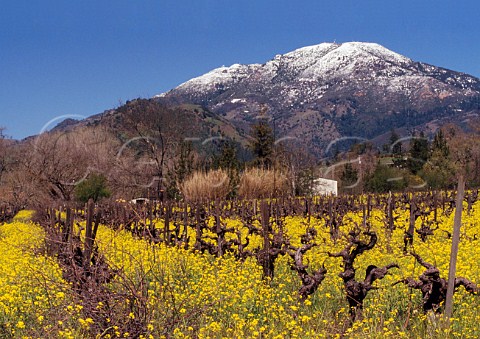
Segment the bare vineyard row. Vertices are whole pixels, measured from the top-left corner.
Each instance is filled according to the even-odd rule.
[[[409,212],[410,219],[404,233],[404,252],[408,253],[415,241],[425,241],[438,228],[437,221],[439,214],[449,215],[455,208],[455,192],[426,192],[401,194],[283,199],[267,201],[222,201],[192,204],[171,202],[136,205],[121,203],[96,206],[90,201],[84,209],[77,209],[66,206],[46,209],[37,212],[36,219],[47,231],[50,240],[49,251],[62,261],[67,279],[73,283],[78,293],[85,294],[92,290],[92,285],[100,286],[109,281],[118,273],[111,269],[98,251],[95,241],[99,223],[115,229],[124,229],[153,243],[161,243],[215,256],[222,256],[228,253],[241,261],[253,256],[262,268],[265,281],[273,279],[277,257],[285,255],[291,257],[291,268],[296,271],[301,282],[299,297],[302,301],[315,292],[324,279],[327,272],[324,266],[314,271],[310,269],[302,257],[312,248],[320,245],[316,240],[317,230],[308,226],[311,218],[321,219],[334,242],[343,236],[347,241],[344,249],[336,253],[328,253],[328,256],[341,258],[343,271],[339,275],[343,281],[352,321],[361,316],[364,300],[376,280],[383,279],[390,269],[399,268],[395,262],[382,267],[368,266],[363,280],[356,280],[355,261],[360,254],[373,248],[377,242],[377,234],[370,229],[369,220],[374,209],[384,210],[385,217],[382,221],[386,232],[392,232],[397,226],[394,210],[401,209]],[[447,280],[440,277],[439,269],[421,258],[417,253],[409,252],[425,270],[417,281],[409,278],[397,282],[422,291],[424,311],[439,310],[447,292]],[[288,216],[300,216],[306,219],[305,233],[301,237],[301,246],[294,246],[285,234],[283,220]],[[363,222],[346,235],[339,232],[344,217],[349,211],[362,216]],[[469,280],[459,277],[454,280],[455,287],[464,286],[467,292],[478,293],[478,287]],[[237,218],[247,231],[243,238],[239,229],[230,227],[222,221],[228,218]],[[468,214],[478,197],[478,191],[470,191],[464,197]],[[263,239],[261,246],[254,247],[250,245],[250,238],[255,234]],[[85,237],[80,237],[80,221],[85,221]],[[415,223],[420,217],[422,226],[416,228]],[[163,220],[163,227],[158,227],[157,220]],[[79,227],[76,234],[75,225]]]

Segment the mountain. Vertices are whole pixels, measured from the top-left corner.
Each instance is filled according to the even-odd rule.
[[[478,116],[480,112],[480,79],[466,74],[412,60],[375,43],[349,42],[345,43],[327,43],[301,48],[285,54],[276,56],[266,63],[245,65],[235,64],[229,67],[221,67],[184,83],[166,93],[156,96],[157,100],[179,104],[189,103],[201,106],[230,122],[244,134],[262,109],[267,109],[267,115],[271,118],[278,138],[282,137],[289,142],[308,149],[319,156],[331,141],[349,137],[372,139],[387,133],[393,128],[407,132],[414,128],[431,130],[446,122],[462,123],[467,119]]]

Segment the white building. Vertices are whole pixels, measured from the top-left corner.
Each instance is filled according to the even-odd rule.
[[[316,195],[334,195],[336,196],[338,192],[337,185],[337,181],[335,180],[320,178],[313,180],[313,193]]]

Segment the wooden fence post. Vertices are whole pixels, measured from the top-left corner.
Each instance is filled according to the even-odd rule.
[[[265,262],[268,263],[270,262],[270,241],[269,237],[271,232],[270,223],[269,218],[270,220],[270,207],[266,201],[262,200],[260,206],[261,210],[261,220],[263,240],[263,249],[265,256]],[[264,264],[263,267],[264,277],[273,277],[273,273],[270,268],[268,264]]]
[[[170,204],[168,201],[165,205],[165,209],[164,226],[164,240],[165,244],[170,244],[170,225],[171,209]]]
[[[454,219],[454,228],[453,232],[450,259],[448,282],[446,298],[445,305],[445,318],[448,324],[453,312],[453,299],[454,289],[456,270],[456,266],[458,251],[460,236],[461,221],[462,215],[463,201],[464,195],[465,181],[463,175],[460,175],[458,181],[457,193],[456,202],[456,207]]]
[[[225,242],[225,236],[223,232],[222,231],[222,227],[220,217],[220,201],[217,199],[215,202],[215,210],[214,214],[215,224],[215,229],[217,236],[217,256],[220,257],[224,254],[223,251],[223,246]]]
[[[184,202],[184,209],[183,222],[184,226],[183,230],[182,241],[184,242],[185,248],[188,246],[188,221],[188,206],[186,202]]]
[[[94,203],[92,199],[90,199],[87,204],[86,227],[85,239],[84,258],[84,269],[88,270],[90,266],[91,255],[93,248],[93,229],[94,207]]]
[[[393,232],[394,228],[394,221],[393,214],[395,202],[394,197],[394,196],[390,191],[389,196],[387,202],[387,215],[388,225],[388,229],[390,233]]]

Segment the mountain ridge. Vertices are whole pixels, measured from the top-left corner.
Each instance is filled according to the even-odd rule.
[[[305,47],[277,56],[263,64],[223,66],[186,82],[167,92],[156,96],[155,98],[168,101],[198,104],[224,117],[242,130],[247,131],[250,124],[262,107],[267,106],[271,118],[275,121],[280,135],[301,139],[301,144],[318,155],[324,146],[336,138],[349,135],[369,138],[373,138],[393,128],[422,128],[436,121],[440,124],[446,121],[460,122],[466,115],[479,115],[480,79],[466,74],[412,60],[375,43],[350,42],[345,43],[325,43]]]

